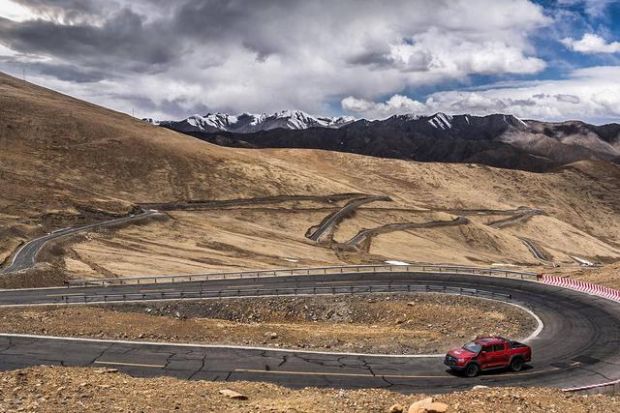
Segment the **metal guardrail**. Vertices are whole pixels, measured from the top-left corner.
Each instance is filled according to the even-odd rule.
[[[371,286],[331,286],[309,287],[292,287],[269,289],[232,289],[210,290],[202,289],[170,292],[168,291],[141,293],[126,293],[98,294],[78,296],[74,295],[62,295],[59,300],[66,304],[75,303],[91,304],[96,303],[120,303],[130,301],[199,299],[233,298],[238,297],[281,296],[316,295],[348,295],[378,293],[395,293],[430,292],[496,298],[511,299],[512,295],[477,289],[433,285],[386,284]]]
[[[528,272],[521,272],[509,270],[488,268],[445,265],[421,264],[411,265],[369,265],[335,266],[320,267],[248,271],[236,272],[205,273],[170,275],[156,275],[116,278],[72,280],[68,282],[68,286],[103,286],[186,282],[254,278],[265,278],[297,276],[342,274],[359,273],[408,272],[443,273],[473,275],[532,280],[537,279],[537,274]]]

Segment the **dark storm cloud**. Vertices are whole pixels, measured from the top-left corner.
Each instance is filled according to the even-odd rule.
[[[167,38],[165,31],[160,30],[156,23],[146,23],[143,17],[128,9],[123,9],[113,15],[100,26],[85,24],[68,25],[46,20],[32,20],[17,22],[0,18],[0,43],[16,51],[23,53],[50,56],[76,64],[99,68],[104,67],[112,69],[126,69],[139,72],[155,72],[173,61],[181,52],[173,38]]]
[[[273,54],[285,51],[295,31],[295,24],[299,24],[286,11],[292,9],[297,9],[302,2],[295,0],[254,0],[250,2],[238,0],[189,0],[182,4],[175,12],[172,23],[172,29],[188,38],[200,39],[202,41],[216,41],[222,44],[232,43],[241,45],[247,49],[256,52],[259,59],[263,59]],[[291,30],[284,30],[289,26]]]
[[[131,2],[132,8],[121,8],[121,3],[84,0],[19,0],[20,4],[28,7],[38,16],[52,17],[52,19],[36,19],[19,22],[0,18],[0,44],[21,53],[42,55],[92,67],[104,67],[118,71],[152,73],[164,70],[186,51],[211,46],[225,54],[226,48],[238,45],[254,52],[259,60],[285,50],[286,34],[270,27],[271,22],[281,21],[286,15],[280,8],[275,7],[278,3],[291,5],[293,1],[287,2],[256,0],[251,2],[232,0],[191,0],[183,2],[166,2],[162,0],[146,0]],[[148,10],[164,10],[163,15],[152,17],[146,15]],[[215,58],[209,65],[221,64]]]
[[[115,96],[121,98],[128,102],[145,113],[160,111],[171,114],[172,117],[181,118],[187,116],[187,114],[205,114],[217,111],[213,108],[211,108],[201,103],[199,104],[193,104],[185,99],[183,98],[169,99],[165,99],[161,101],[155,102],[151,99],[147,97],[138,96],[131,94],[119,94]]]
[[[29,74],[30,73],[35,72],[44,75],[51,76],[64,81],[69,81],[79,83],[87,83],[94,82],[113,77],[103,71],[85,69],[73,66],[63,64],[59,65],[39,62],[25,64],[25,68]]]
[[[347,63],[355,65],[367,65],[383,67],[393,64],[393,59],[388,55],[389,51],[382,50],[384,51],[370,51],[355,55],[348,59]]]
[[[15,57],[0,56],[0,71],[11,72],[11,68],[19,68],[18,73],[29,78],[33,75],[40,75],[52,77],[60,80],[80,84],[97,82],[106,79],[112,79],[116,76],[105,71],[74,66],[66,64],[62,64],[34,61],[21,60]]]

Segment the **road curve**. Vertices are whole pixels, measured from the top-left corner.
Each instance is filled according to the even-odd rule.
[[[363,244],[367,247],[363,248],[368,251],[370,247],[370,243],[373,238],[378,235],[398,231],[404,231],[412,229],[422,229],[463,225],[470,223],[468,219],[462,216],[458,216],[458,217],[448,221],[444,220],[432,221],[420,223],[397,223],[387,224],[382,226],[369,229],[364,229],[360,231],[348,241],[345,242],[345,245],[353,247],[358,247]]]
[[[8,266],[0,270],[0,274],[6,274],[31,268],[35,265],[37,256],[47,242],[63,237],[88,230],[93,228],[104,227],[108,227],[122,224],[141,220],[156,215],[162,214],[155,210],[148,210],[131,216],[118,218],[110,220],[82,226],[76,227],[71,227],[57,230],[41,237],[29,241],[17,250]]]
[[[550,262],[545,255],[540,249],[535,242],[527,238],[522,237],[518,237],[521,241],[528,249],[533,256],[540,261],[546,264]]]
[[[570,290],[529,281],[458,274],[398,273],[356,274],[261,278],[261,288],[275,290],[284,288],[362,286],[393,284],[414,286],[429,285],[463,288],[480,288],[493,293],[510,295],[512,302],[528,306],[541,320],[545,327],[531,343],[535,354],[531,369],[518,373],[484,374],[474,380],[457,377],[446,371],[439,357],[390,356],[328,353],[228,346],[212,346],[53,338],[0,334],[0,369],[5,370],[43,364],[58,364],[70,366],[85,366],[114,367],[135,376],[151,376],[166,375],[189,379],[269,381],[293,387],[324,386],[343,388],[382,387],[405,392],[449,391],[468,388],[476,384],[498,385],[575,387],[620,379],[620,304]],[[18,290],[0,291],[0,305],[27,305],[64,302],[63,296],[97,295],[164,290],[188,291],[198,288],[213,290],[248,291],[257,286],[255,278],[186,283]]]
[[[307,237],[311,240],[318,242],[322,236],[349,215],[353,213],[356,209],[365,204],[380,201],[391,201],[391,198],[386,196],[367,196],[355,199],[350,201],[342,208],[334,213],[326,216],[316,229],[311,229]]]

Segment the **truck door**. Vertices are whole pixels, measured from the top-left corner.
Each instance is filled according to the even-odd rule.
[[[485,369],[494,367],[493,366],[493,346],[491,345],[486,345],[482,347],[482,348],[478,358],[481,369]]]
[[[506,367],[509,363],[509,353],[506,342],[501,344],[495,344],[493,347],[493,352],[492,354],[494,367]]]

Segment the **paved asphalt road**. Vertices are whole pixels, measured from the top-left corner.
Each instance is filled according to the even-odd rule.
[[[47,242],[56,239],[90,229],[100,227],[108,227],[140,220],[144,219],[151,216],[161,214],[157,211],[153,210],[149,210],[132,216],[124,217],[102,222],[76,227],[71,227],[58,230],[41,237],[32,240],[23,245],[14,255],[10,265],[0,270],[0,274],[5,274],[33,267],[35,264],[37,255]]]
[[[343,220],[346,216],[350,214],[362,205],[373,202],[380,201],[392,201],[388,196],[368,196],[350,201],[342,208],[335,213],[327,217],[319,226],[308,238],[314,241],[318,241],[325,232],[326,232],[336,224]]]
[[[526,238],[519,237],[519,238],[532,254],[535,258],[545,263],[549,263],[549,262],[544,255],[539,249],[535,243],[534,243],[530,240]]]
[[[169,284],[0,291],[0,305],[60,303],[68,296],[71,302],[79,302],[83,296],[92,297],[115,293],[138,293],[152,298],[154,292],[172,291],[225,290],[232,294],[253,294],[252,289],[270,290],[319,286],[341,288],[398,285],[474,288],[511,296],[510,302],[525,304],[538,315],[545,327],[533,341],[534,359],[529,369],[519,373],[488,373],[474,379],[467,379],[453,375],[444,368],[441,357],[396,357],[319,353],[270,349],[230,348],[219,346],[176,345],[98,340],[54,339],[38,337],[20,337],[0,334],[0,369],[10,369],[42,364],[59,364],[71,366],[101,366],[114,367],[136,376],[168,375],[182,378],[222,380],[260,380],[274,382],[293,387],[310,386],[328,386],[340,388],[385,387],[405,392],[428,391],[446,391],[471,387],[476,384],[569,387],[599,383],[620,378],[620,304],[569,290],[528,281],[452,274],[404,273],[385,273],[381,274],[352,274],[228,280]]]

